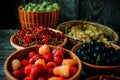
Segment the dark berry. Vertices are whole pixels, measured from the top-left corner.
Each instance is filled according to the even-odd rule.
[[[86,50],[89,49],[89,44],[88,43],[84,43],[81,45],[82,49]]]
[[[95,47],[98,43],[97,40],[91,40],[89,44],[90,44],[91,47]]]

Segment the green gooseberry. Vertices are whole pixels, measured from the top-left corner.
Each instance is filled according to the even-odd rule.
[[[53,6],[55,10],[59,9],[59,7],[58,3],[53,3]]]
[[[53,11],[53,9],[54,9],[52,5],[48,5],[46,8],[47,13],[48,12]]]

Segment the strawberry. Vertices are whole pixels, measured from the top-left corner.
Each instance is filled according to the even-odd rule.
[[[47,62],[54,60],[53,59],[53,55],[49,52],[45,52],[47,53],[42,54],[43,59]]]
[[[73,66],[72,67],[71,65],[70,69],[69,73],[70,71],[70,76],[73,76],[77,71],[77,67]]]
[[[30,74],[31,69],[33,65],[34,64],[31,64],[27,65],[24,69],[24,73],[28,75]]]
[[[14,70],[12,73],[14,77],[18,78],[19,79],[23,79],[25,76],[24,72],[21,70]]]
[[[27,66],[29,64],[29,60],[27,59],[23,59],[21,62],[22,67],[23,66]]]
[[[37,77],[43,73],[44,73],[44,68],[42,64],[34,64],[31,69],[30,74],[30,76],[36,78]]]
[[[32,51],[30,53],[29,51],[28,57],[29,59],[33,57],[36,53],[37,52]]]
[[[26,76],[23,80],[36,80],[34,78],[30,76]]]

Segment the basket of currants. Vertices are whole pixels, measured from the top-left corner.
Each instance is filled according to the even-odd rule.
[[[98,41],[94,39],[89,42],[81,43],[80,43],[74,46],[73,47],[71,50],[72,51],[82,60],[82,63],[84,67],[83,67],[85,72],[89,73],[90,71],[90,74],[92,70],[94,73],[92,74],[100,74],[113,73],[120,72],[120,47],[117,45],[112,43],[98,42]]]
[[[51,28],[56,28],[56,25],[57,27],[60,11],[60,7],[58,3],[54,3],[47,1],[45,1],[41,3],[31,3],[25,4],[18,6],[18,12],[19,16],[20,24],[22,28],[26,28],[42,25],[44,25]]]
[[[61,31],[65,34],[67,35],[68,39],[73,45],[77,44],[79,42],[89,42],[93,39],[96,39],[97,41],[108,42],[116,43],[117,42],[119,38],[117,33],[112,29],[109,27],[96,23],[88,21],[78,20],[69,20],[71,21],[67,21],[62,23],[57,26],[57,29]]]
[[[44,26],[35,26],[37,27],[26,29],[20,29],[16,31],[12,36],[11,34],[10,41],[11,45],[18,50],[21,49],[23,49],[30,46],[37,45],[41,45],[45,44],[57,46],[63,47],[67,42],[67,37],[64,35],[65,34],[57,30],[50,28],[48,28]]]

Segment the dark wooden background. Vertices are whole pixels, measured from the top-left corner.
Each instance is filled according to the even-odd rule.
[[[49,0],[47,1],[57,2],[60,6],[62,10],[61,11],[60,16],[59,23],[61,23],[65,21],[76,19],[91,21],[95,22],[100,23],[107,26],[112,28],[113,29],[120,35],[120,0]],[[13,29],[20,28],[19,21],[17,13],[17,7],[18,5],[30,2],[41,2],[46,0],[6,0],[8,1],[4,0],[0,3],[0,4],[4,4],[4,6],[0,5],[0,29]]]

